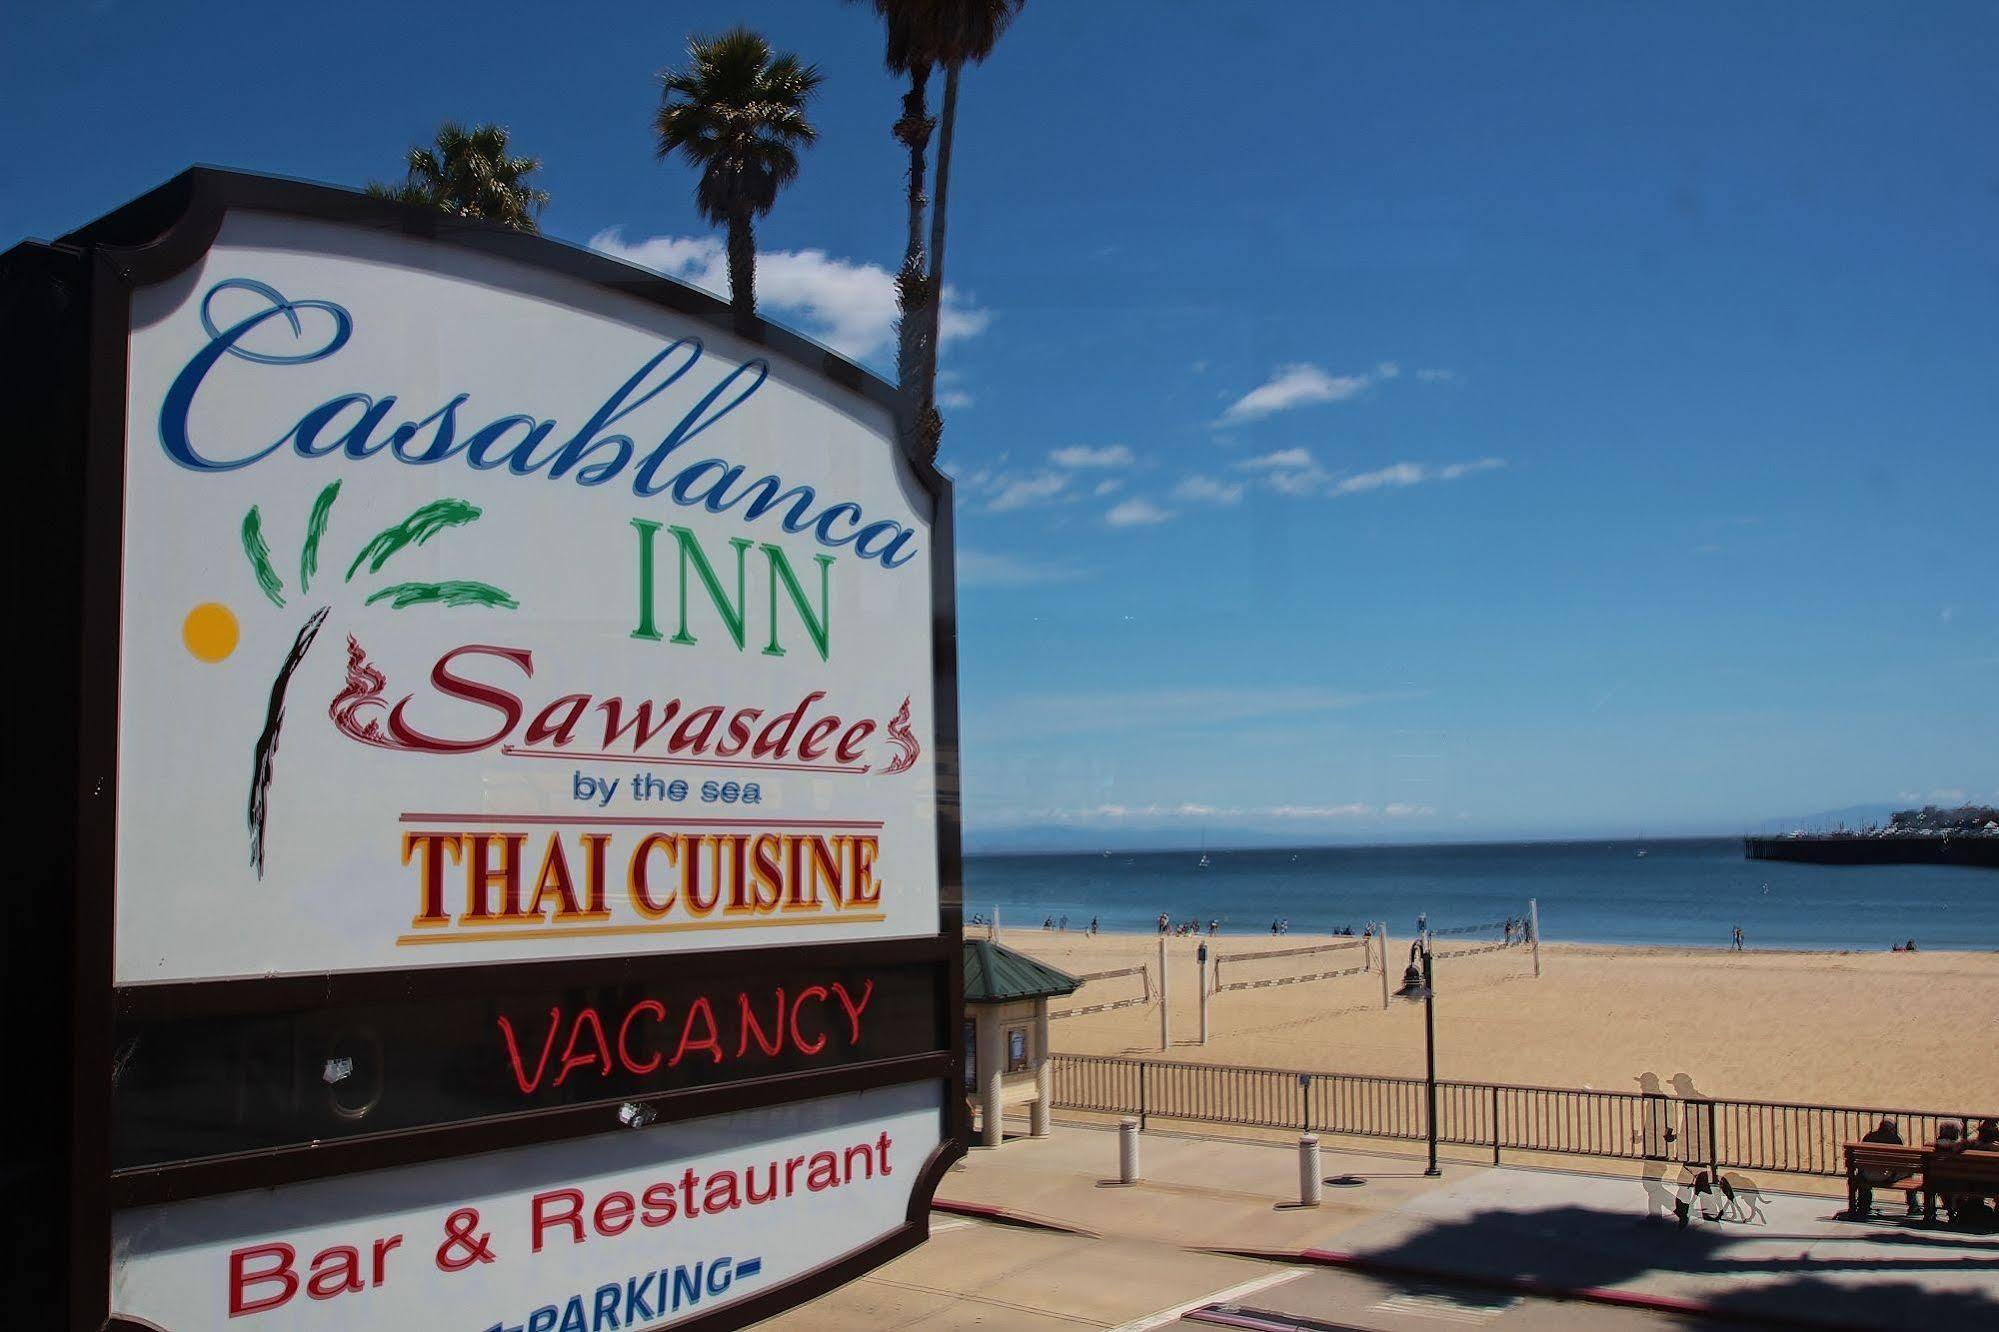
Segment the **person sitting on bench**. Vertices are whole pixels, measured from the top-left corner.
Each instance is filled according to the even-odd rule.
[[[1858,1189],[1859,1215],[1864,1218],[1872,1213],[1872,1186],[1877,1185],[1891,1185],[1902,1177],[1888,1171],[1870,1170],[1861,1173]],[[1896,1122],[1892,1117],[1884,1117],[1874,1130],[1863,1136],[1862,1142],[1902,1145],[1903,1141]],[[1904,1189],[1908,1216],[1916,1216],[1919,1210],[1917,1190]]]

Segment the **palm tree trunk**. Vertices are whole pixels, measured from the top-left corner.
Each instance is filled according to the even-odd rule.
[[[947,64],[941,115],[936,170],[936,187],[932,206],[927,315],[928,344],[925,349],[920,388],[919,431],[929,455],[934,458],[942,435],[942,421],[935,408],[935,389],[941,340],[941,308],[943,303],[946,208],[960,64]]]
[[[728,229],[727,254],[732,308],[739,324],[754,320],[756,313],[754,288],[755,248],[753,220],[746,208],[730,216]]]
[[[908,231],[905,256],[897,281],[899,312],[897,358],[898,383],[913,413],[918,403],[915,396],[923,360],[927,318],[922,230],[926,200],[924,193],[925,153],[933,125],[927,114],[927,64],[912,68],[910,89],[903,98],[903,114],[894,131],[909,150],[908,191]]]
[[[905,260],[922,261],[922,227],[925,198],[923,190],[925,171],[925,154],[933,126],[927,115],[927,82],[930,67],[921,65],[911,70],[910,88],[903,98],[903,117],[896,127],[898,134],[908,146],[910,159],[908,193],[908,231]]]

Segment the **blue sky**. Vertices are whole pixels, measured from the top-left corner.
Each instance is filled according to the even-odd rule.
[[[960,478],[961,646],[967,817],[975,845],[1269,839],[1294,842],[1715,831],[1857,802],[1999,797],[1999,621],[1993,516],[1999,469],[1999,11],[1986,4],[1034,4],[989,64],[966,75],[951,199],[948,469]],[[882,366],[901,223],[900,158],[886,131],[898,99],[864,8],[811,3],[421,6],[356,1],[337,7],[47,3],[0,17],[0,240],[57,234],[197,161],[353,184],[384,176],[445,117],[502,120],[545,163],[546,231],[713,282],[717,249],[691,208],[690,174],[652,159],[653,72],[677,59],[687,34],[746,20],[824,68],[820,143],[760,234],[767,310]]]

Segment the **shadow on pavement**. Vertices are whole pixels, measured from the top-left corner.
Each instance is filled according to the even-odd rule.
[[[1911,1237],[1870,1232],[1794,1235],[1753,1227],[1697,1222],[1683,1230],[1671,1221],[1574,1204],[1534,1209],[1481,1211],[1466,1217],[1434,1223],[1386,1247],[1366,1246],[1363,1257],[1371,1264],[1510,1282],[1524,1280],[1549,1289],[1614,1288],[1662,1294],[1656,1276],[1671,1273],[1727,1278],[1694,1298],[1719,1312],[1745,1319],[1796,1320],[1843,1325],[1940,1328],[1999,1327],[1999,1300],[1988,1293],[1895,1279],[1899,1276],[1958,1274],[1999,1291],[1999,1249],[1971,1235],[1958,1244],[1947,1232]],[[1493,1294],[1489,1302],[1497,1308],[1506,1297]]]

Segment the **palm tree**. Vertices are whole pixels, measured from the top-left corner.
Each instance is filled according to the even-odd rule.
[[[822,80],[819,71],[790,54],[776,55],[761,35],[739,26],[715,38],[690,40],[687,70],[662,72],[662,102],[654,120],[659,158],[665,159],[677,151],[701,171],[695,195],[698,209],[711,224],[726,224],[731,303],[739,321],[754,318],[755,218],[770,212],[780,188],[798,176],[797,146],[814,143],[818,133],[806,117],[805,105]]]
[[[371,183],[367,188],[369,195],[438,209],[454,216],[485,219],[526,233],[538,233],[537,217],[548,201],[548,192],[526,185],[526,177],[541,168],[539,158],[508,155],[508,130],[497,124],[482,124],[468,131],[455,122],[445,122],[437,133],[433,147],[414,146],[408,154],[406,178],[402,184]]]
[[[959,79],[964,64],[983,62],[1026,0],[870,0],[888,28],[887,61],[891,70],[911,73],[912,88],[905,98],[905,116],[896,126],[897,137],[910,144],[914,132],[905,137],[905,124],[913,124],[910,107],[914,98],[924,144],[930,131],[922,110],[923,88],[932,66],[943,66],[945,75],[934,197],[931,207],[928,273],[922,282],[906,284],[921,300],[920,327],[913,337],[906,335],[898,351],[916,359],[914,378],[904,368],[904,387],[912,401],[919,444],[933,459],[941,440],[942,420],[934,404],[943,289],[947,198]],[[913,182],[910,197],[912,241],[920,228],[921,190]],[[911,143],[912,173],[921,171],[921,145]]]
[[[885,63],[891,73],[909,76],[910,86],[903,98],[902,112],[891,131],[909,153],[907,209],[908,225],[905,255],[897,277],[898,315],[897,381],[907,395],[914,392],[923,360],[927,276],[923,244],[923,226],[927,201],[925,194],[925,153],[936,122],[927,112],[927,83],[934,63],[934,43],[925,22],[935,7],[902,0],[866,0],[884,22],[887,32]]]

